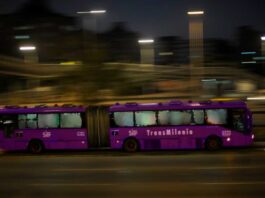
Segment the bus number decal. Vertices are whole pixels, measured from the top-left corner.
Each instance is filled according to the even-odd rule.
[[[51,136],[51,132],[46,131],[42,133],[43,138],[50,138]]]
[[[225,137],[231,136],[231,131],[229,130],[225,130],[223,131],[222,132],[222,136]]]
[[[79,137],[84,137],[85,136],[85,132],[83,131],[78,131],[76,135]]]

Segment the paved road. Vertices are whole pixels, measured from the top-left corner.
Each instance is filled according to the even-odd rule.
[[[184,151],[148,152],[132,154],[128,154],[120,152],[106,151],[64,152],[48,153],[38,156],[30,155],[25,153],[5,154],[0,156],[0,197],[14,197],[25,198],[32,197],[36,198],[47,197],[162,197],[235,197],[239,198],[248,197],[265,197],[265,148],[261,147],[259,148],[226,150],[215,153],[210,153],[203,151]]]

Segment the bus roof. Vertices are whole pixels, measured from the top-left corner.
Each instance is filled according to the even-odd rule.
[[[85,112],[86,110],[86,108],[82,106],[68,105],[56,106],[45,106],[40,105],[38,106],[32,107],[10,106],[0,107],[0,114],[22,114],[41,113],[66,113],[66,112],[70,113],[79,112]]]
[[[148,110],[176,110],[195,109],[202,109],[223,108],[246,108],[247,106],[245,102],[241,101],[221,101],[215,102],[211,101],[199,102],[187,101],[189,102],[177,101],[169,101],[171,102],[161,103],[141,103],[143,104],[137,103],[132,103],[120,104],[118,103],[110,107],[110,112],[121,111],[127,111]]]

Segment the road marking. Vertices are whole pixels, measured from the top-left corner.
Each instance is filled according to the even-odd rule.
[[[28,185],[33,186],[112,186],[117,185],[119,184],[103,183],[36,183],[32,184],[28,184]]]
[[[196,184],[209,185],[264,185],[265,183],[265,181],[256,181],[252,182],[206,182],[198,183]]]
[[[150,185],[154,186],[155,185],[163,186],[174,185],[174,186],[179,185],[188,185],[186,184],[193,185],[264,185],[265,183],[265,181],[254,181],[252,182],[169,182],[171,183],[165,182],[162,183],[158,182],[151,183],[149,182],[136,182],[138,183],[133,182],[121,183],[120,182],[116,183],[37,183],[27,184],[30,186],[55,186],[53,187],[62,186],[92,186],[90,187],[97,186],[139,186],[143,186],[144,183],[146,186]]]
[[[205,170],[222,169],[261,169],[265,168],[265,166],[224,166],[220,167],[194,167],[194,168],[192,167],[191,169]],[[189,169],[188,167],[187,169]]]
[[[79,168],[75,169],[52,169],[52,171],[57,172],[91,172],[108,171],[106,172],[113,171],[119,171],[123,169],[113,168],[101,168],[103,169],[97,168],[87,168],[81,169],[83,168]]]
[[[216,170],[221,169],[219,170],[228,169],[236,170],[239,169],[265,169],[265,166],[231,166],[211,167],[175,167],[177,166],[171,167],[166,166],[164,167],[137,167],[117,168],[73,168],[69,169],[61,168],[63,169],[58,168],[56,169],[52,169],[49,171],[56,172],[114,172],[125,173],[129,173],[133,171],[151,171],[151,172],[155,171],[159,171],[178,170]]]

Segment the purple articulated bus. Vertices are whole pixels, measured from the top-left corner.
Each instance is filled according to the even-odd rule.
[[[247,146],[252,144],[254,137],[252,130],[252,118],[251,113],[244,102],[239,101],[221,102],[187,102],[174,101],[166,103],[143,104],[131,103],[122,105],[117,104],[110,107],[110,128],[109,132],[112,149],[123,149],[129,152],[134,152],[138,150],[180,149],[201,149],[216,150],[222,147],[232,147]]]
[[[45,149],[88,149],[88,136],[86,124],[86,118],[85,114],[86,108],[79,106],[69,106],[65,105],[60,107],[53,107],[37,106],[32,108],[20,107],[8,107],[0,108],[0,149],[9,151],[16,150],[28,150],[32,153],[40,153]]]

